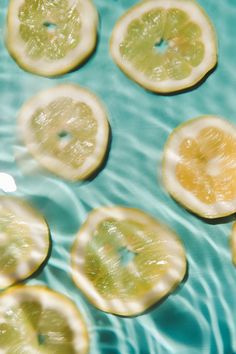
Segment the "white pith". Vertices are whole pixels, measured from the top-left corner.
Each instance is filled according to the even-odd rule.
[[[182,203],[189,209],[203,216],[211,218],[227,215],[236,211],[236,199],[231,201],[219,201],[213,204],[206,204],[201,201],[189,191],[181,185],[176,177],[176,167],[179,162],[181,162],[181,157],[179,154],[179,147],[182,141],[187,138],[196,139],[202,129],[211,127],[220,129],[231,136],[236,139],[236,131],[235,127],[225,120],[219,117],[213,116],[204,116],[193,120],[179,128],[176,129],[169,138],[164,152],[163,171],[163,179],[167,189],[171,195]]]
[[[195,1],[187,0],[146,0],[136,6],[121,18],[117,23],[113,31],[111,39],[111,53],[118,65],[136,81],[145,87],[154,91],[167,92],[181,89],[182,88],[188,87],[199,81],[215,64],[217,59],[217,53],[216,55],[217,48],[214,30],[206,16]],[[195,22],[201,29],[202,33],[201,40],[205,48],[204,57],[201,63],[197,67],[193,67],[191,73],[187,78],[179,80],[168,79],[161,81],[152,80],[138,70],[129,62],[122,57],[119,47],[125,36],[129,25],[133,20],[138,19],[147,12],[153,9],[158,9],[158,8],[167,10],[173,8],[185,11],[188,14],[189,20]]]
[[[79,287],[97,307],[104,311],[124,315],[131,315],[143,312],[149,306],[171,291],[173,286],[178,284],[183,278],[186,267],[185,253],[182,245],[176,236],[169,230],[160,225],[150,217],[144,213],[138,210],[119,207],[103,207],[91,212],[78,234],[74,246],[72,253],[72,275],[75,282]],[[160,235],[160,238],[165,238],[166,242],[166,246],[168,250],[173,256],[171,261],[172,263],[165,274],[152,289],[148,291],[144,297],[137,299],[137,301],[125,299],[125,302],[118,298],[110,300],[104,299],[99,293],[90,280],[89,280],[84,272],[85,254],[86,247],[94,233],[99,223],[108,218],[113,218],[117,220],[133,220],[146,225],[152,225],[154,230]]]
[[[107,145],[109,129],[105,110],[95,95],[84,89],[75,85],[64,84],[44,91],[36,95],[23,106],[19,115],[19,131],[28,149],[43,166],[54,172],[58,170],[58,174],[65,178],[73,180],[81,178],[89,172],[94,170],[101,161],[105,153]],[[32,135],[30,124],[32,116],[37,109],[45,107],[51,102],[60,98],[68,97],[77,102],[84,103],[90,107],[97,122],[97,131],[95,139],[95,148],[92,154],[87,157],[82,165],[77,169],[74,168],[54,157],[45,154],[40,154],[39,150],[39,146],[37,142],[35,142],[33,134]]]

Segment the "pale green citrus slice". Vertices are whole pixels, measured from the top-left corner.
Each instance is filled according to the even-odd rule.
[[[2,354],[88,354],[89,340],[87,327],[76,305],[67,297],[42,286],[16,286],[4,292],[0,296],[0,349]]]
[[[155,92],[166,93],[181,90],[192,86],[198,82],[216,65],[217,57],[217,52],[216,35],[210,20],[202,8],[193,0],[147,0],[140,2],[124,14],[118,21],[113,31],[110,44],[111,55],[119,67],[132,79],[147,89]]]
[[[236,221],[233,225],[232,230],[232,232],[230,240],[231,251],[232,261],[235,266],[236,266]]]
[[[10,53],[20,66],[26,70],[44,76],[53,76],[65,73],[82,63],[92,52],[96,44],[98,19],[97,12],[91,0],[58,0],[54,1],[38,0],[9,0],[6,44]]]
[[[75,283],[94,305],[101,310],[107,312],[124,316],[136,315],[142,312],[171,292],[183,279],[186,269],[186,263],[185,252],[181,242],[173,232],[142,211],[137,209],[118,207],[102,207],[91,212],[78,234],[72,250],[72,276]]]
[[[1,196],[0,199],[0,280],[0,289],[5,288],[20,280],[22,280],[28,277],[36,271],[46,259],[48,253],[50,240],[48,227],[42,215],[32,207],[27,202],[15,197]]]
[[[165,147],[163,161],[163,181],[169,193],[186,208],[199,215],[206,218],[216,218],[226,216],[236,212],[236,127],[224,119],[216,116],[203,116],[198,118],[188,121],[175,129],[169,137]]]
[[[28,150],[43,167],[63,178],[70,180],[77,180],[86,178],[94,172],[99,167],[103,160],[106,152],[109,134],[109,126],[104,108],[96,96],[87,90],[76,85],[64,84],[41,92],[28,101],[22,108],[19,115],[19,127],[21,136]]]

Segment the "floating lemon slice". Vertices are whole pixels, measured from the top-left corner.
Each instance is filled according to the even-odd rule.
[[[81,229],[74,244],[72,252],[72,275],[75,283],[95,306],[101,310],[115,314],[129,316],[141,313],[172,291],[184,277],[186,266],[185,251],[180,241],[174,233],[140,210],[120,207],[104,207],[91,212]]]
[[[227,121],[221,118],[213,116],[204,116],[189,121],[181,125],[173,131],[168,140],[164,151],[163,166],[163,181],[169,193],[186,208],[199,215],[206,218],[214,218],[226,216],[236,212],[236,128]]]
[[[79,311],[75,305],[69,298],[41,286],[16,286],[4,292],[0,295],[0,347],[2,353],[17,354],[53,354],[88,354],[89,339],[86,325]]]
[[[7,35],[6,41],[9,52],[21,67],[31,72],[45,76],[51,76],[63,74],[71,70],[83,62],[92,52],[96,44],[98,15],[95,8],[90,0],[63,0],[51,1],[29,0],[9,0]]]
[[[19,125],[20,133],[28,150],[43,167],[61,177],[72,181],[87,178],[99,167],[103,160],[106,152],[108,142],[109,130],[109,125],[106,116],[106,112],[96,96],[88,91],[76,85],[71,85],[67,84],[58,86],[44,91],[35,96],[24,105],[19,115]]]
[[[0,280],[0,289],[5,288],[20,280],[27,278],[36,271],[45,260],[47,256],[49,248],[49,232],[48,227],[42,215],[41,215],[26,202],[14,197],[1,196],[0,199]]]
[[[232,260],[233,264],[236,266],[236,221],[233,225],[231,237],[230,242],[231,246],[231,250]]]
[[[204,77],[208,71],[216,65],[217,57],[217,51],[216,36],[210,20],[202,8],[193,0],[148,0],[140,2],[123,15],[116,25],[113,31],[110,44],[111,54],[118,66],[132,79],[147,89],[155,92],[166,93],[181,90],[192,86]]]

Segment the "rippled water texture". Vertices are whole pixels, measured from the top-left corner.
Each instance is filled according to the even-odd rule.
[[[1,0],[0,17],[0,171],[12,175],[15,179],[17,190],[15,194],[25,196],[44,213],[50,225],[53,243],[52,254],[46,267],[27,283],[35,283],[46,284],[54,289],[70,296],[82,310],[87,320],[92,341],[90,354],[236,354],[236,269],[232,266],[228,242],[231,223],[211,225],[201,220],[186,211],[169,197],[162,187],[160,176],[162,150],[168,135],[178,124],[196,116],[204,114],[216,114],[224,116],[230,121],[236,122],[235,93],[236,72],[235,68],[236,8],[235,0],[198,0],[212,18],[217,30],[219,42],[219,64],[216,70],[200,87],[187,93],[170,96],[160,96],[147,92],[127,78],[113,63],[108,53],[108,43],[110,34],[116,20],[130,5],[135,4],[135,0],[94,0],[100,14],[99,39],[97,51],[83,67],[58,79],[45,79],[22,71],[8,54],[4,46],[3,37],[7,0]],[[138,207],[148,212],[177,231],[184,243],[187,251],[189,266],[188,276],[185,283],[163,302],[144,315],[130,319],[116,317],[102,313],[89,304],[72,283],[69,272],[69,252],[77,231],[89,211],[95,207],[115,204]],[[16,163],[14,156],[16,144],[16,118],[18,110],[24,101],[40,90],[67,81],[80,84],[94,91],[106,104],[112,129],[112,140],[109,157],[105,166],[95,179],[84,183],[69,184],[53,177],[39,174],[24,176]],[[9,194],[15,189],[14,184],[8,190]]]

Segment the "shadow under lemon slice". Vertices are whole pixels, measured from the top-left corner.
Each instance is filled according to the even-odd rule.
[[[6,44],[10,53],[20,66],[26,70],[44,76],[53,76],[62,74],[71,70],[83,62],[92,52],[96,45],[98,16],[92,1],[84,0],[68,0],[50,1],[28,0],[9,0],[7,28]]]
[[[147,0],[140,2],[127,11],[118,21],[114,29],[111,37],[110,46],[111,55],[119,67],[132,79],[148,90],[161,93],[166,93],[178,91],[191,87],[197,83],[216,65],[217,59],[217,46],[216,35],[212,24],[207,15],[195,0]]]
[[[183,280],[186,270],[186,262],[185,251],[181,242],[173,232],[142,211],[137,209],[118,207],[102,207],[91,212],[78,234],[72,249],[72,276],[75,283],[88,298],[98,309],[111,313],[124,316],[133,316],[143,312],[172,291]]]
[[[59,354],[87,354],[89,346],[89,338],[86,324],[75,304],[67,297],[42,286],[17,286],[11,288],[0,295],[0,348],[4,353],[19,354],[33,354],[46,353],[50,354],[54,353]]]
[[[49,236],[49,230],[47,224],[42,215],[28,204],[27,202],[15,197],[1,196],[0,199],[0,289],[3,289],[17,282],[17,281],[25,279],[34,273],[44,262],[48,254],[50,241]]]
[[[226,120],[222,118],[214,116],[202,116],[182,124],[174,130],[168,139],[164,150],[163,159],[163,182],[168,192],[187,209],[188,209],[202,217],[211,219],[230,215],[236,212],[236,127]]]
[[[19,114],[18,123],[20,136],[24,143],[28,151],[37,161],[42,167],[62,178],[73,181],[85,179],[92,175],[102,163],[106,154],[109,136],[109,125],[104,107],[97,97],[89,91],[77,85],[69,84],[64,84],[43,91],[38,94],[25,103]]]

